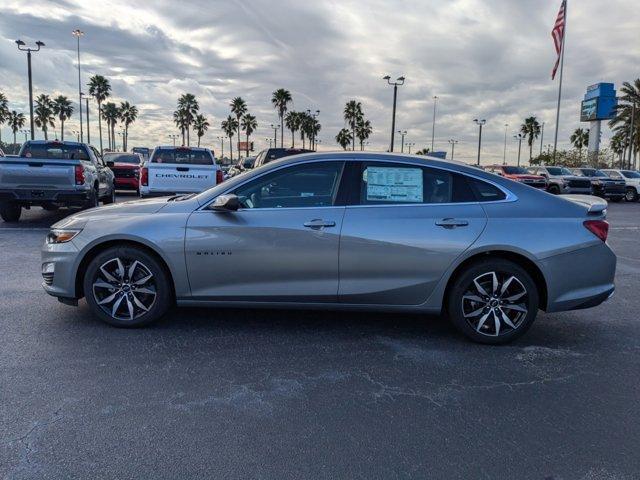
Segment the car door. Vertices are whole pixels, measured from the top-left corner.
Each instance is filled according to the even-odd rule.
[[[193,298],[198,299],[226,301],[291,302],[337,302],[339,238],[345,207],[336,205],[336,197],[344,165],[343,161],[323,161],[285,166],[250,180],[229,192],[237,195],[242,207],[234,212],[220,212],[202,208],[189,217],[187,225],[185,251],[188,272]]]
[[[340,303],[361,304],[416,305],[424,303],[446,270],[478,237],[486,225],[486,215],[463,176],[449,171],[410,164],[387,162],[362,162],[353,178],[355,183],[352,188],[358,198],[352,197],[344,215],[340,247],[340,270],[339,299]]]
[[[103,196],[110,192],[112,181],[113,172],[107,167],[98,151],[95,148],[91,147],[90,148],[94,158],[94,164],[96,167],[98,177],[99,187],[99,195]]]

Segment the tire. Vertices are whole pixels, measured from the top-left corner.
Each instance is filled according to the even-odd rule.
[[[41,207],[44,209],[44,210],[54,212],[52,211],[57,211],[59,208],[59,206],[54,204],[46,204]]]
[[[22,209],[20,205],[16,203],[6,202],[4,203],[0,203],[0,216],[4,222],[18,222],[20,218]]]
[[[89,194],[89,195],[82,208],[87,209],[94,208],[99,206],[99,200],[98,193],[97,189],[93,189]]]
[[[554,195],[557,195],[561,193],[560,188],[556,185],[552,185],[548,187],[548,192]]]
[[[144,250],[136,247],[123,246],[109,248],[91,260],[84,275],[83,285],[86,301],[95,316],[106,323],[117,327],[132,328],[146,326],[159,320],[167,311],[173,302],[173,295],[168,274],[159,261]],[[118,259],[124,268],[124,275],[119,274]]]
[[[631,187],[630,187],[626,189],[625,200],[628,202],[637,202],[638,200],[638,194],[635,188]]]
[[[508,260],[497,258],[489,258],[473,263],[454,279],[450,287],[446,305],[450,320],[458,330],[474,342],[493,345],[509,343],[522,335],[530,328],[536,317],[539,306],[539,294],[535,283],[527,271],[517,264]],[[494,274],[496,275],[497,284],[494,288]],[[506,283],[507,289],[501,294]],[[476,287],[474,280],[480,287]]]
[[[103,203],[104,205],[111,204],[115,203],[116,199],[115,187],[112,187],[112,188],[109,194],[103,199]]]

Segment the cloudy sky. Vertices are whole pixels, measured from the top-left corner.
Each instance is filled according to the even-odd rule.
[[[8,96],[11,108],[27,112],[26,55],[16,49],[15,39],[46,42],[46,47],[33,57],[34,93],[65,94],[77,100],[76,42],[70,31],[78,27],[86,33],[81,42],[83,83],[96,72],[110,79],[115,101],[127,100],[138,106],[141,115],[130,131],[130,146],[171,143],[167,135],[177,133],[170,118],[179,94],[194,93],[212,126],[203,142],[219,150],[220,121],[228,115],[230,98],[242,95],[261,126],[254,139],[261,148],[278,118],[270,104],[271,91],[283,87],[293,92],[295,110],[320,109],[322,149],[336,149],[335,134],[345,125],[341,115],[346,100],[359,100],[374,128],[370,148],[387,149],[389,139],[392,92],[381,76],[406,76],[406,83],[399,91],[397,129],[408,130],[407,139],[418,147],[430,146],[434,95],[439,96],[435,139],[436,149],[448,149],[447,139],[457,138],[456,159],[471,161],[476,156],[477,130],[473,118],[485,118],[483,161],[502,160],[505,123],[509,124],[508,160],[513,160],[518,148],[512,137],[525,116],[534,115],[546,123],[544,144],[552,142],[557,86],[549,77],[555,59],[550,32],[561,0],[318,0],[310,3],[297,0],[242,0],[210,1],[77,0],[25,1],[4,0],[0,20],[0,90]],[[586,86],[603,80],[618,84],[640,76],[640,11],[635,0],[569,0],[569,18],[560,137],[561,145],[567,146],[569,133],[579,125],[579,104]],[[5,140],[11,131],[5,126],[2,133]],[[92,141],[98,136],[92,124]]]

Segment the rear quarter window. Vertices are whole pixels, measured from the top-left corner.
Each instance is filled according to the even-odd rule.
[[[474,193],[477,201],[481,202],[498,201],[506,199],[506,194],[499,188],[491,184],[481,180],[468,177],[467,181]]]

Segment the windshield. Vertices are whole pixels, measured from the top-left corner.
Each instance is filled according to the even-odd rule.
[[[630,178],[635,179],[640,178],[640,173],[626,170],[621,172],[624,177],[626,178]]]
[[[213,155],[208,150],[194,150],[187,148],[163,148],[155,150],[151,159],[151,163],[183,164],[200,165],[214,165]]]
[[[140,164],[140,158],[138,155],[124,154],[108,153],[104,154],[104,161],[112,161],[115,163],[124,163],[137,165]]]
[[[524,167],[507,166],[502,167],[502,168],[505,174],[511,174],[509,175],[518,174],[527,174],[529,173]]]
[[[560,167],[548,167],[546,168],[550,175],[557,176],[567,175],[568,176],[572,175],[572,174],[568,169]]]
[[[90,160],[89,156],[85,147],[81,145],[65,144],[57,142],[53,142],[49,143],[26,143],[20,155],[27,158],[70,160]]]

